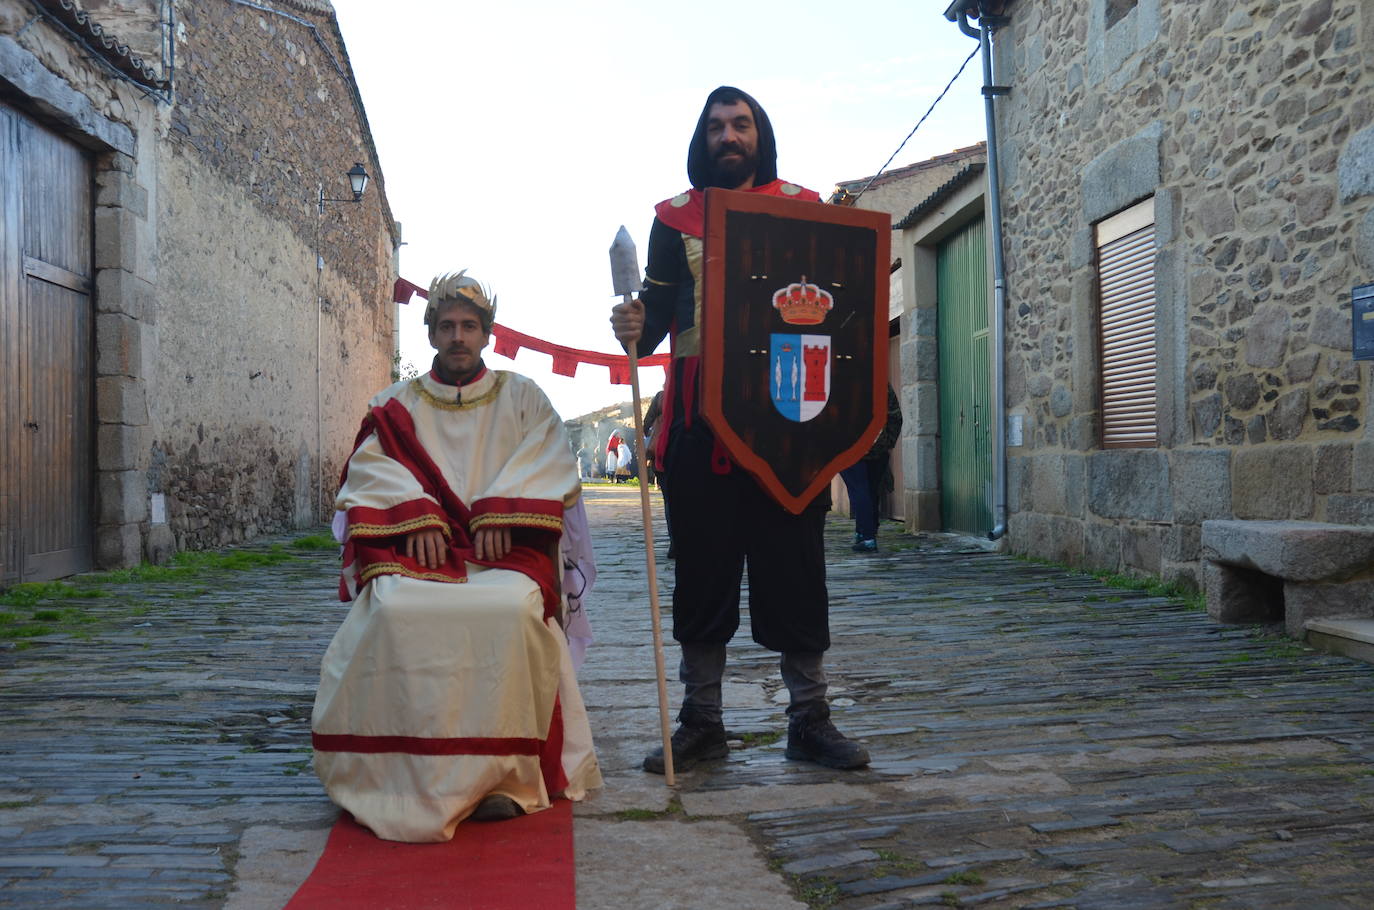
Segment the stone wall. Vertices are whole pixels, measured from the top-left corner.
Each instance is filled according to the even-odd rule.
[[[1338,523],[1374,523],[1374,443],[1370,407],[1371,366],[1351,359],[1351,286],[1374,280],[1374,8],[1359,0],[1272,0],[1200,5],[1180,0],[1141,0],[1109,28],[1106,0],[1066,7],[1043,0],[1017,0],[997,41],[998,80],[1013,91],[998,101],[1008,290],[1007,404],[1025,420],[1025,445],[1011,449],[1008,469],[1011,548],[1046,558],[1196,582],[1201,520],[1209,518],[1309,519]],[[1152,194],[1156,205],[1157,374],[1160,445],[1144,450],[1100,450],[1098,443],[1098,382],[1092,223]]]
[[[18,36],[0,49],[0,78],[25,75],[18,102],[92,152],[96,171],[95,230],[97,379],[98,562],[109,567],[167,555],[171,548],[214,546],[327,518],[338,474],[369,397],[389,382],[395,306],[389,301],[400,229],[391,218],[376,156],[330,5],[322,0],[279,0],[280,16],[231,2],[175,3],[176,75],[172,103],[160,102],[87,58],[89,54],[18,0],[0,0],[0,32]],[[123,27],[139,47],[157,47],[154,0],[111,0],[88,7],[114,35]],[[374,178],[361,204],[329,203],[321,216],[316,196],[351,197],[343,172],[360,161]]]
[[[178,310],[181,318],[160,325],[151,491],[164,492],[178,546],[210,546],[324,519],[330,514],[337,479],[369,397],[389,383],[394,307],[389,303],[393,270],[392,225],[378,168],[355,99],[344,48],[321,4],[278,4],[279,8],[318,27],[233,3],[184,4],[177,79],[178,95],[161,148],[160,310]],[[350,198],[344,172],[360,161],[374,178],[361,203],[317,203],[321,183],[326,199]]]

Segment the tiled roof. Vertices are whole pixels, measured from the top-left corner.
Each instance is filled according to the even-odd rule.
[[[918,172],[976,157],[986,157],[986,142],[981,141],[973,145],[957,149],[922,161],[881,173],[868,188],[875,188]],[[863,177],[854,180],[842,181],[836,184],[839,189],[851,193],[863,187],[870,178]]]
[[[73,0],[34,0],[41,9],[88,44],[90,48],[109,64],[139,84],[159,90],[166,89],[169,85],[163,75],[140,57],[132,53],[129,46],[120,42],[116,36],[108,32]]]
[[[985,168],[985,162],[974,162],[964,168],[948,181],[934,191],[924,200],[917,205],[893,226],[895,231],[911,226],[955,192],[981,174]]]

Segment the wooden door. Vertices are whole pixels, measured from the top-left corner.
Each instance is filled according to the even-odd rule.
[[[0,105],[0,202],[0,378],[0,412],[6,432],[0,446],[5,469],[0,480],[0,583],[48,580],[88,569],[92,566],[93,484],[93,442],[92,179],[90,163],[80,149],[13,109]]]
[[[937,251],[937,292],[939,347],[941,519],[946,529],[984,534],[992,528],[990,504],[992,479],[988,305],[984,221],[980,218],[940,244]]]

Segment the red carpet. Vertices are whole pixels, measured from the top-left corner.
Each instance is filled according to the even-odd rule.
[[[287,905],[287,910],[411,910],[415,908],[454,908],[458,910],[509,910],[529,908],[544,910],[576,910],[571,802],[557,799],[550,809],[507,821],[459,824],[453,841],[440,844],[404,844],[379,839],[344,812],[336,823],[315,869]]]

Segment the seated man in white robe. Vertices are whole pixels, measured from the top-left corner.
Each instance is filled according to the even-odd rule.
[[[332,800],[383,839],[414,842],[447,841],[465,818],[495,820],[547,808],[557,795],[577,799],[602,784],[561,618],[557,555],[565,520],[582,516],[578,470],[561,420],[537,385],[518,374],[487,370],[480,356],[490,337],[496,304],[476,281],[460,273],[435,279],[424,319],[437,354],[430,373],[394,384],[373,398],[345,472],[335,506],[346,519],[341,597],[353,605],[324,657],[312,722],[315,768]]]

